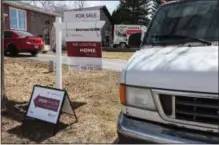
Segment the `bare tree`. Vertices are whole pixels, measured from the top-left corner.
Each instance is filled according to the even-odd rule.
[[[38,6],[46,10],[51,11],[58,12],[56,13],[62,14],[65,10],[77,8],[78,9],[84,8],[86,3],[87,2],[83,0],[73,1],[51,1],[47,0],[49,1],[22,1],[28,4],[35,5],[33,6]]]
[[[47,0],[49,1],[22,1],[24,2],[28,4],[29,4],[40,7],[45,10],[56,12],[63,12],[63,11],[68,9],[72,9],[74,6],[72,0],[71,2],[61,1],[51,1]]]
[[[5,89],[5,78],[4,63],[4,57],[5,53],[4,48],[4,41],[0,41],[2,42],[1,45],[1,112],[7,110],[8,97],[7,97]],[[7,16],[4,12],[3,6],[1,9],[1,40],[4,40],[4,25],[5,17],[7,17]],[[2,0],[0,1],[1,5],[3,5],[2,2]]]
[[[85,1],[81,0],[77,1],[75,1],[74,4],[75,8],[80,9],[84,8],[85,6]]]

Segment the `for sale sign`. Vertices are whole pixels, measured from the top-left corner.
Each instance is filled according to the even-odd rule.
[[[71,22],[86,21],[99,21],[100,19],[100,10],[84,10],[82,11],[68,11],[64,12],[64,22]]]
[[[67,42],[67,54],[69,58],[70,66],[69,67],[74,70],[101,70],[102,68],[102,53],[101,42],[93,42],[89,41],[85,42],[81,41],[73,41],[71,42]]]
[[[64,90],[60,90],[47,88],[38,86],[36,86],[33,91],[26,116],[37,119],[41,120],[55,124],[57,123],[62,105],[66,94]]]
[[[87,22],[86,27],[82,28],[82,24],[86,22],[82,22],[81,26],[77,24],[77,28],[75,29],[66,30],[66,44],[67,52],[69,63],[69,68],[72,70],[102,70],[102,55],[101,34],[101,28],[103,27],[104,23],[101,24],[103,25],[98,25],[95,23],[91,23]],[[98,26],[100,27],[95,27]]]

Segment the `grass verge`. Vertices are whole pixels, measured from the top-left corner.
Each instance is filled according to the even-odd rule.
[[[131,56],[135,53],[133,52],[117,52],[103,51],[102,54],[103,59],[104,58],[110,59],[114,59],[129,60],[127,59],[131,58]],[[64,52],[63,50],[62,55],[65,56],[67,55],[65,50]],[[54,55],[56,54],[52,52],[48,52],[48,54],[50,54]]]
[[[128,60],[128,59],[132,57],[130,56],[132,56],[134,52],[109,52],[103,51],[103,58],[114,59]]]

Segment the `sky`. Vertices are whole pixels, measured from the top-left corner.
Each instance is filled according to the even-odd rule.
[[[119,4],[119,0],[106,1],[102,0],[96,1],[85,0],[84,3],[85,1],[85,7],[90,7],[95,6],[106,5],[106,6],[111,14],[112,14],[113,10],[116,9],[116,8]],[[55,1],[55,3],[66,3],[67,5],[74,6],[74,2],[76,1],[71,1],[61,0],[59,1]],[[38,4],[37,1],[38,0],[34,1],[28,1],[28,0],[24,2],[26,2],[34,4],[32,3],[34,2],[35,5],[40,6],[39,2]],[[74,8],[73,6],[72,8]]]
[[[93,6],[106,5],[106,6],[111,14],[112,14],[113,10],[116,9],[117,5],[118,7],[119,1],[118,0],[116,1],[86,1],[85,5],[88,7],[89,5],[89,7]]]

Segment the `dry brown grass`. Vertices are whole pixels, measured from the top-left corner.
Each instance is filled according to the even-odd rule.
[[[128,60],[130,57],[131,59],[131,56],[135,53],[133,52],[116,52],[112,51],[114,52],[107,51],[103,51],[102,53],[102,57],[105,58],[111,59],[115,59]],[[66,56],[66,51],[63,51],[63,56]],[[49,52],[47,53],[50,54],[55,55],[55,53]]]
[[[35,84],[50,86],[55,86],[55,73],[48,73],[48,64],[34,61],[26,60],[19,58],[5,58],[5,75],[6,91],[9,99],[8,106],[8,111],[2,115],[2,143],[111,143],[117,138],[116,131],[117,118],[120,111],[120,106],[118,93],[119,81],[119,73],[106,71],[98,72],[80,72],[68,71],[64,66],[63,73],[63,86],[68,92],[70,96],[70,100],[75,104],[81,104],[76,109],[76,113],[79,119],[77,123],[72,123],[75,121],[73,116],[63,115],[60,120],[62,124],[67,124],[66,128],[62,129],[53,137],[49,136],[51,129],[46,129],[42,126],[31,133],[22,134],[21,124],[26,107],[31,94],[32,89]],[[35,126],[31,124],[28,128],[32,128]],[[43,128],[45,129],[42,133],[39,130]]]
[[[103,58],[116,59],[128,60],[128,59],[132,57],[130,56],[132,56],[134,52],[111,52],[103,51]]]

